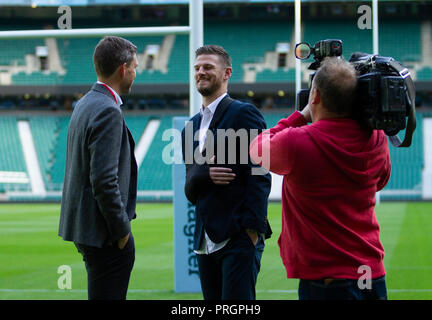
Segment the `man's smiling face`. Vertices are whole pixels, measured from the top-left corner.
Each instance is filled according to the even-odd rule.
[[[226,69],[221,62],[219,57],[216,55],[208,55],[204,54],[197,57],[196,62],[194,67],[195,77],[195,81],[198,92],[203,96],[207,96],[211,95],[220,89],[224,81],[224,77]]]

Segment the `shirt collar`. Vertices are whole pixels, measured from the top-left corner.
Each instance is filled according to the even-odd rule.
[[[117,107],[118,106],[120,107],[123,103],[121,98],[114,89],[113,89],[108,85],[107,84],[102,82],[98,80],[97,83],[99,84],[106,85],[113,93],[115,97],[117,103]]]
[[[210,114],[214,114],[219,103],[227,94],[227,92],[224,93],[212,102],[205,108],[203,107],[205,106],[201,106],[200,111],[201,116],[203,116],[204,110],[207,109],[212,113]]]

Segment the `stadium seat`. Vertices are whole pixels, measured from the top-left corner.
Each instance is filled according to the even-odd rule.
[[[11,172],[22,172],[28,175],[24,158],[23,151],[19,136],[17,124],[18,119],[14,116],[2,116],[0,119],[0,171]],[[30,188],[30,183],[0,183],[5,191],[28,191]]]
[[[432,67],[425,67],[417,71],[417,80],[432,80]]]
[[[156,134],[139,169],[138,176],[138,190],[172,190],[172,186],[171,165],[165,164],[162,160],[162,153],[168,142],[162,140],[162,135],[165,130],[172,128],[172,116],[162,116],[160,119],[160,125]]]
[[[56,116],[48,116],[33,116],[29,118],[29,121],[38,158],[40,168],[44,179],[45,187],[48,191],[56,191],[56,188],[53,188],[50,172],[51,165],[53,160],[54,148],[58,132],[57,131],[59,124],[59,118]]]

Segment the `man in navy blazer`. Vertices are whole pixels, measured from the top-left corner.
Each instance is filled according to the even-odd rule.
[[[137,66],[136,47],[126,39],[115,37],[105,37],[96,46],[93,58],[98,80],[87,94],[79,100],[72,114],[68,130],[66,164],[59,229],[59,235],[65,240],[74,242],[78,250],[83,256],[88,276],[88,299],[125,299],[129,281],[135,258],[135,249],[130,222],[135,216],[137,188],[137,165],[134,154],[134,142],[131,134],[126,125],[120,106],[122,102],[119,94],[128,94],[136,75],[135,70]]]
[[[227,93],[228,81],[232,73],[231,58],[221,46],[209,45],[197,49],[194,68],[196,86],[203,98],[203,105],[200,110],[187,124],[182,133],[183,156],[186,166],[185,194],[190,202],[196,206],[196,223],[194,237],[194,248],[197,258],[203,295],[205,300],[255,300],[255,287],[264,246],[264,239],[270,237],[271,231],[267,218],[268,197],[271,186],[271,174],[257,170],[260,174],[253,170],[260,168],[251,163],[248,152],[249,144],[255,135],[266,128],[265,120],[259,110],[251,104],[231,99]]]

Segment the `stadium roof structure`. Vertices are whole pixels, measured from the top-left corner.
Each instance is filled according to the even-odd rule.
[[[43,6],[83,6],[106,5],[165,5],[188,4],[190,0],[0,0],[0,6],[30,6],[34,7]],[[206,3],[224,3],[228,4],[241,3],[248,3],[252,4],[257,3],[294,3],[296,0],[202,0]],[[313,3],[350,2],[367,2],[369,1],[343,0],[300,0],[303,2]],[[379,0],[379,2],[411,2],[413,1],[399,0]]]

